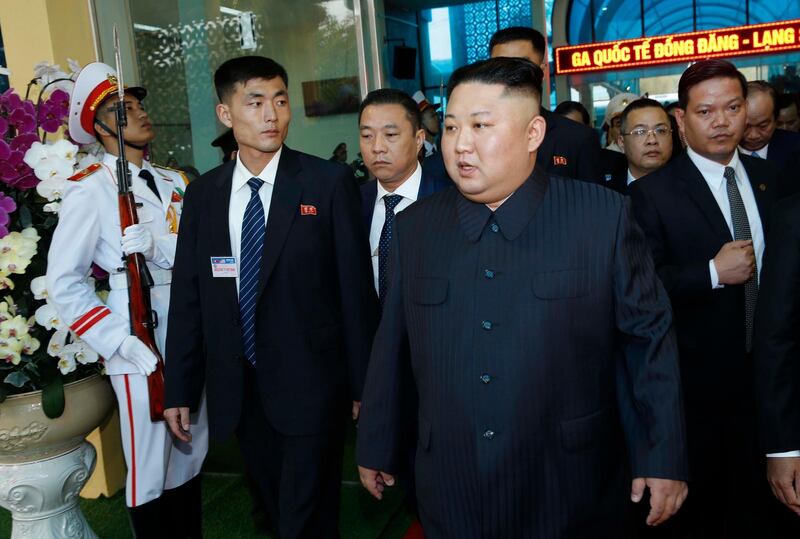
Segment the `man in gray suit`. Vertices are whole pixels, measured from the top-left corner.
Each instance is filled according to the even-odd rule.
[[[603,538],[624,536],[629,498],[638,501],[649,487],[651,510],[646,522],[656,526],[674,515],[686,496],[686,452],[676,347],[668,299],[655,274],[645,241],[624,198],[602,187],[547,175],[535,163],[547,127],[540,114],[541,70],[527,59],[496,58],[460,68],[451,76],[442,148],[445,164],[458,189],[444,190],[414,204],[397,217],[393,234],[386,304],[373,347],[363,399],[357,456],[362,484],[379,499],[402,460],[398,415],[405,388],[398,374],[410,360],[419,395],[416,471],[419,510],[426,537]]]

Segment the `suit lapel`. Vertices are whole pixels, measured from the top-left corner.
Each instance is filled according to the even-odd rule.
[[[373,180],[365,184],[361,190],[362,202],[362,215],[368,235],[371,227],[372,220],[374,213],[374,207],[377,194],[377,180]]]
[[[233,253],[230,241],[229,210],[231,191],[232,177],[236,161],[232,160],[222,167],[214,181],[216,189],[214,198],[206,201],[207,205],[205,216],[198,216],[210,221],[211,236],[210,241],[212,256],[231,256]],[[220,286],[227,289],[224,293],[234,305],[238,306],[238,296],[235,279],[229,278],[214,279],[220,282]]]
[[[537,152],[537,164],[538,164],[547,170],[550,170],[552,163],[550,162],[554,153],[555,135],[553,132],[556,128],[555,121],[552,120],[552,112],[542,109],[541,114],[546,122],[546,133],[543,141]]]
[[[740,151],[740,159],[746,171],[755,199],[763,229],[766,235],[769,224],[769,211],[773,198],[773,193],[769,188],[770,184],[764,174],[760,174],[758,168],[762,164],[758,162],[758,158],[754,158],[742,155]]]
[[[281,155],[271,199],[262,255],[262,264],[259,279],[257,298],[259,298],[279,257],[294,218],[298,214],[302,191],[301,183],[298,176],[301,170],[299,159],[295,152],[284,146]]]
[[[729,242],[733,240],[726,221],[708,185],[700,172],[685,152],[679,159],[680,178],[686,192],[702,213],[717,236],[725,242]]]
[[[172,195],[174,184],[172,179],[162,174],[159,170],[154,168],[156,172],[155,177],[155,183],[158,190],[161,201],[161,205],[164,212],[166,214],[172,200]],[[179,186],[183,188],[184,184]]]

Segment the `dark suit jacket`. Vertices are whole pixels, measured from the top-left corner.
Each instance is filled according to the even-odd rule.
[[[398,214],[390,259],[390,283],[384,312],[373,347],[359,427],[358,463],[369,468],[393,472],[400,462],[399,402],[405,391],[397,374],[408,360],[400,344],[408,339],[411,363],[419,393],[419,433],[416,464],[418,504],[426,537],[580,538],[617,537],[629,497],[630,474],[680,479],[686,476],[677,356],[667,296],[656,278],[643,236],[621,196],[601,187],[538,173],[539,168],[492,216],[486,205],[471,203],[455,189],[443,190]],[[617,370],[630,384],[623,397],[635,396],[636,409],[618,410]],[[494,233],[490,218],[500,227]]]
[[[541,113],[547,124],[546,134],[537,154],[537,165],[552,174],[592,182],[601,182],[604,178],[601,163],[601,149],[597,135],[592,129],[548,110],[542,109]]]
[[[627,177],[628,163],[625,154],[604,148],[600,152],[600,170],[602,174],[601,184],[622,194],[627,194]]]
[[[745,354],[745,305],[743,285],[712,289],[708,263],[732,237],[724,217],[700,172],[685,153],[658,170],[634,182],[629,190],[635,213],[648,239],[658,273],[671,299],[679,347],[693,477],[699,480],[720,472],[713,466],[718,460],[719,431],[714,427],[733,417],[743,417],[741,429],[750,429],[753,393],[752,368]],[[777,173],[768,161],[739,154],[750,180],[764,229],[776,194],[773,188]]]
[[[602,183],[604,176],[601,158],[601,150],[597,136],[592,129],[542,108],[541,114],[545,118],[547,126],[544,140],[537,153],[537,166],[552,174],[592,182]],[[441,151],[425,159],[422,166],[424,175],[431,179],[442,180],[448,177],[441,153]]]
[[[789,161],[800,153],[800,134],[793,132],[780,129],[776,129],[769,143],[767,155],[767,160],[773,163],[779,168],[785,168]]]
[[[773,210],[769,245],[764,254],[754,332],[754,371],[761,446],[766,453],[776,453],[800,449],[800,194],[780,202]]]
[[[366,228],[367,235],[369,235],[377,193],[377,181],[370,181],[360,186],[362,205],[362,215]],[[444,176],[438,175],[426,175],[424,166],[417,197],[417,201],[454,184],[446,174]],[[439,152],[427,159],[431,159],[440,154]],[[440,157],[439,161],[442,162]]]
[[[341,414],[348,399],[359,400],[377,317],[377,302],[372,284],[369,251],[360,218],[358,193],[349,168],[283,147],[276,176],[267,223],[260,278],[256,325],[257,339],[257,376],[266,417],[273,427],[284,435],[317,434],[341,425]],[[236,284],[234,278],[213,278],[209,257],[231,256],[228,214],[234,160],[205,174],[187,187],[173,273],[166,355],[166,407],[197,406],[205,386],[211,434],[224,439],[235,429],[240,415],[244,364]],[[315,206],[316,214],[300,215],[300,204]]]

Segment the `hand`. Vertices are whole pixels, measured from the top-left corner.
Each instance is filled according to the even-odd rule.
[[[381,501],[385,485],[390,487],[395,484],[395,480],[393,476],[387,473],[369,469],[358,465],[359,476],[362,484],[369,492],[372,496]]]
[[[800,515],[800,457],[767,457],[767,477],[773,493],[778,500],[784,504],[797,515]]]
[[[352,404],[352,417],[353,421],[357,421],[359,417],[360,413],[361,403],[360,401],[353,401]]]
[[[678,511],[688,495],[688,485],[682,481],[654,478],[635,478],[632,483],[631,492],[631,500],[637,504],[642,498],[646,486],[650,489],[650,505],[651,509],[645,522],[651,526],[656,526],[665,522]]]
[[[191,442],[192,438],[190,431],[190,411],[189,407],[178,407],[176,408],[169,408],[164,411],[164,417],[168,425],[170,430],[175,437],[184,442]]]
[[[139,253],[143,254],[146,260],[152,260],[155,255],[155,244],[153,236],[147,228],[140,224],[136,224],[127,227],[124,231],[121,242],[123,252],[127,255],[135,253]]]
[[[731,285],[743,284],[753,277],[755,270],[755,258],[752,240],[739,240],[725,243],[721,248],[713,260],[720,284]]]
[[[146,376],[150,375],[155,370],[157,363],[157,358],[149,348],[139,339],[135,336],[129,335],[123,341],[118,350],[118,355],[123,359],[134,365],[139,373]]]

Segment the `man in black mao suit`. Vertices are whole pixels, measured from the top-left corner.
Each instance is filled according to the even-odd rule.
[[[754,369],[760,445],[763,451],[768,454],[768,478],[775,497],[800,516],[800,421],[800,195],[794,195],[774,207],[768,247],[765,251],[754,330]],[[800,521],[795,517],[798,527]]]
[[[441,152],[458,189],[447,189],[417,202],[398,216],[394,233],[388,293],[370,362],[359,429],[357,459],[363,485],[379,499],[401,463],[400,405],[407,389],[398,375],[410,361],[419,395],[416,473],[419,510],[426,538],[598,538],[622,536],[628,498],[640,499],[647,484],[651,492],[650,524],[662,523],[677,510],[686,494],[682,412],[677,357],[668,300],[654,272],[644,239],[624,199],[606,188],[544,174],[534,163],[546,129],[539,113],[541,70],[524,58],[495,58],[458,69],[452,76]],[[401,351],[406,342],[411,356]]]
[[[678,536],[684,534],[711,539],[719,537],[772,537],[764,531],[766,504],[770,501],[763,475],[764,457],[756,447],[754,397],[752,374],[752,325],[766,225],[775,194],[774,183],[778,174],[768,162],[740,154],[736,148],[746,125],[746,80],[734,66],[725,60],[700,61],[686,70],[680,79],[678,121],[688,141],[687,152],[658,170],[633,183],[630,188],[634,211],[648,239],[658,273],[672,302],[679,347],[689,450],[691,495],[683,512],[665,528]]]
[[[170,365],[166,372],[166,418],[175,436],[189,438],[187,412],[197,405],[205,386],[211,436],[223,440],[235,432],[248,470],[258,487],[281,538],[338,537],[338,514],[345,411],[357,416],[371,340],[377,317],[377,303],[371,281],[367,241],[359,217],[359,196],[348,168],[292,150],[284,145],[290,118],[286,70],[270,59],[252,56],[228,60],[214,74],[220,103],[216,109],[221,122],[232,129],[240,150],[236,159],[203,175],[187,188],[174,270],[170,319],[173,324],[165,351]]]

